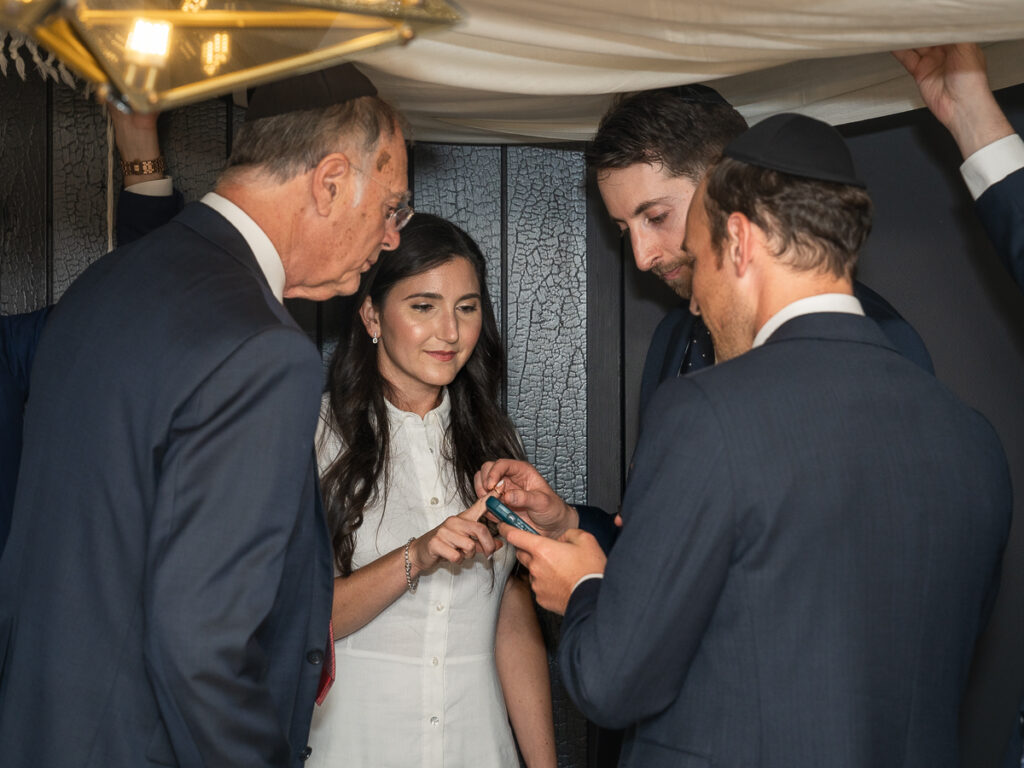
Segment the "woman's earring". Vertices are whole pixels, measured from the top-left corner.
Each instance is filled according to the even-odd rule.
[[[372,342],[375,346],[376,345],[378,344],[378,337],[375,333],[372,337]]]

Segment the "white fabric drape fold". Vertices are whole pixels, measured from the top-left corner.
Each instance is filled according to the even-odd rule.
[[[799,111],[839,124],[920,107],[912,82],[887,52],[892,49],[958,41],[985,41],[994,88],[1024,82],[1024,1],[1016,0],[732,0],[462,0],[466,21],[449,31],[419,38],[407,47],[367,53],[360,59],[381,91],[409,116],[419,140],[471,142],[571,141],[590,138],[613,93],[694,82],[715,84],[752,122],[779,111]]]
[[[799,111],[838,125],[921,107],[914,85],[887,51],[895,49],[953,42],[985,43],[992,85],[997,88],[1024,82],[1024,0],[585,0],[455,0],[466,16],[462,23],[447,31],[422,35],[407,46],[364,53],[357,58],[383,94],[409,117],[418,140],[460,143],[508,143],[589,140],[612,97],[617,93],[696,82],[712,83],[752,122],[782,111]],[[0,33],[0,72],[10,68],[25,77],[22,39]],[[36,54],[36,67],[47,64]]]

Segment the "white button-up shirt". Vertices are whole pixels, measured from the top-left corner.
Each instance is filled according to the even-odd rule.
[[[310,738],[312,765],[385,766],[519,766],[494,662],[494,640],[498,612],[506,580],[514,563],[514,548],[506,545],[489,561],[481,556],[457,566],[444,562],[432,572],[421,574],[416,593],[406,592],[363,628],[335,642],[337,683],[314,716]],[[445,439],[451,409],[446,392],[440,405],[423,418],[388,405],[391,440],[391,478],[384,494],[364,512],[364,522],[357,533],[352,568],[362,567],[436,527],[448,517],[464,511],[446,454]],[[318,444],[321,472],[334,460],[342,446],[322,420]]]

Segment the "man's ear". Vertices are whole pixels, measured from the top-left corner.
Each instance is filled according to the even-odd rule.
[[[727,221],[726,259],[733,269],[737,277],[743,277],[752,263],[755,232],[755,227],[744,214],[737,212],[732,212]]]
[[[368,333],[372,336],[379,336],[380,332],[378,313],[373,304],[370,296],[366,296],[362,305],[359,310],[359,314]]]
[[[350,181],[354,171],[348,157],[343,153],[338,152],[329,154],[322,159],[313,170],[311,182],[313,199],[318,213],[325,216],[329,213],[333,204],[340,199]]]

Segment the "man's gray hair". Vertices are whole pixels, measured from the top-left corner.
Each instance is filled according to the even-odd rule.
[[[235,136],[231,154],[221,179],[243,169],[256,168],[282,182],[313,169],[328,154],[339,151],[354,153],[365,156],[373,151],[383,138],[391,138],[400,130],[407,133],[405,121],[393,107],[376,96],[364,96],[324,108],[298,111],[262,118],[244,123]]]

